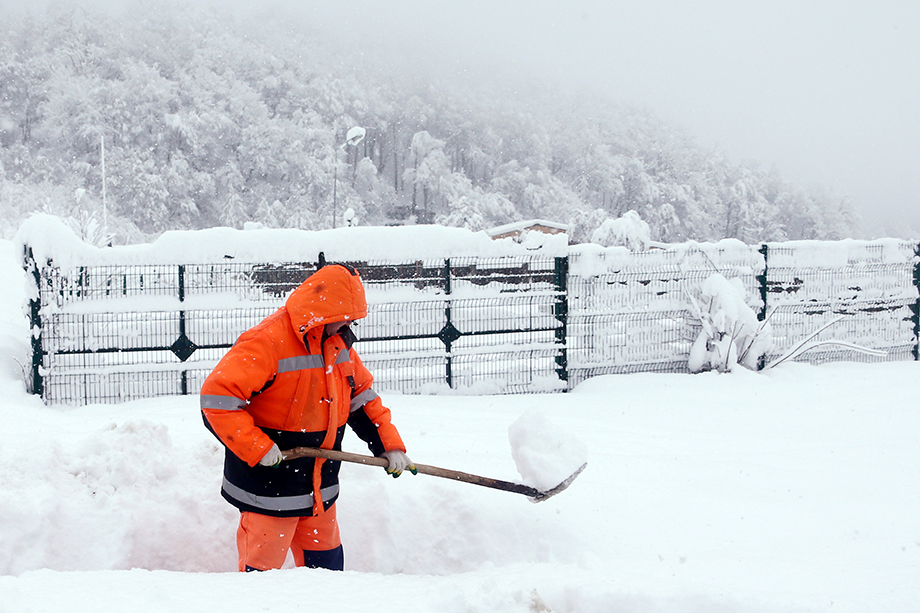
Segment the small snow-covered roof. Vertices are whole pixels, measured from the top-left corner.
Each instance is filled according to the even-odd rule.
[[[493,238],[498,238],[525,231],[526,230],[534,230],[543,232],[549,234],[562,233],[566,233],[571,229],[569,225],[551,221],[539,219],[533,219],[509,223],[486,230],[486,233]]]

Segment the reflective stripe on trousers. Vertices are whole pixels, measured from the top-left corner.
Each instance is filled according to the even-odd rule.
[[[283,512],[296,511],[302,509],[311,509],[314,504],[314,497],[312,493],[293,496],[259,496],[246,491],[230,482],[225,477],[222,486],[224,492],[233,499],[248,506],[268,511]],[[339,484],[334,484],[320,490],[321,498],[326,502],[339,494]]]

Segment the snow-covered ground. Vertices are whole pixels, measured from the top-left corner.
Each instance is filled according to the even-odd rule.
[[[0,425],[0,610],[4,612],[194,611],[479,612],[669,612],[920,611],[920,414],[917,397],[920,363],[806,365],[789,363],[765,373],[681,375],[640,374],[603,377],[584,382],[573,393],[518,396],[384,396],[415,461],[508,480],[522,480],[513,456],[521,456],[521,439],[562,441],[573,458],[547,452],[547,460],[565,464],[586,451],[589,465],[566,492],[536,505],[522,496],[420,475],[391,480],[378,468],[344,464],[339,508],[346,558],[345,573],[289,568],[271,573],[235,573],[236,512],[219,496],[222,450],[201,423],[196,397],[160,398],[111,406],[47,407],[23,390],[20,363],[27,357],[27,324],[22,314],[24,285],[16,246],[0,241]],[[346,439],[346,450],[366,453],[353,435]],[[532,456],[525,469],[540,465]]]

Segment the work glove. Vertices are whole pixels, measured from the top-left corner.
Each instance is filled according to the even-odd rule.
[[[382,457],[386,458],[388,462],[388,466],[386,468],[386,472],[396,478],[400,476],[404,470],[408,470],[413,474],[417,474],[417,468],[405,453],[399,450],[391,450],[383,453]]]
[[[273,443],[273,445],[259,461],[260,465],[274,468],[279,466],[283,458],[280,450],[277,444]]]

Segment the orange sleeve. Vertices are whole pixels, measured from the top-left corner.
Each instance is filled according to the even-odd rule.
[[[355,410],[363,410],[374,426],[385,451],[397,449],[406,452],[406,448],[397,429],[391,422],[391,412],[383,403],[381,398],[372,390],[373,378],[371,374],[364,365],[355,351],[351,349],[351,358],[354,365],[355,375],[355,389],[353,397],[362,405]],[[367,400],[362,402],[362,398]]]
[[[256,391],[261,390],[274,375],[277,361],[272,358],[270,341],[257,334],[245,333],[220,361],[202,385],[200,399],[200,406],[207,425],[222,443],[239,458],[251,466],[255,466],[274,443],[255,423],[247,409],[248,401]]]

